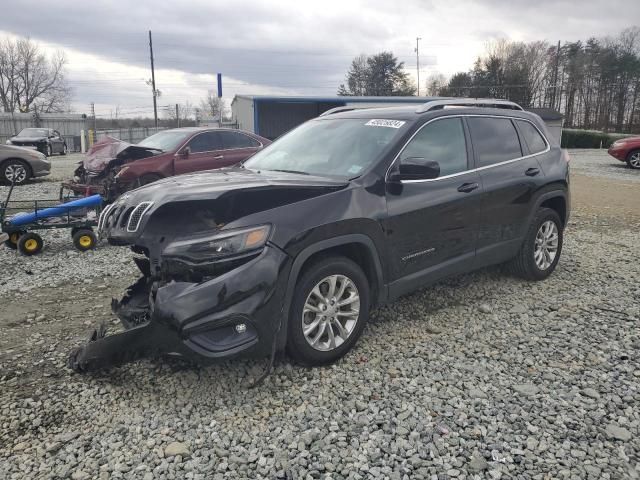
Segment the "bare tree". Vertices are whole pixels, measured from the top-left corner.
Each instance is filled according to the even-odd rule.
[[[49,57],[42,53],[38,44],[28,39],[6,39],[0,42],[0,101],[5,112],[25,112],[36,111],[40,113],[60,112],[65,110],[72,92],[65,81],[64,68],[67,62],[63,52],[57,52]]]
[[[214,90],[210,90],[207,92],[207,96],[200,101],[200,109],[204,115],[214,118],[220,117],[221,119],[224,118],[225,113],[226,109],[226,105],[224,99],[216,96]]]
[[[436,96],[441,95],[441,91],[447,86],[447,80],[445,76],[441,73],[437,72],[438,73],[433,73],[427,78],[426,83],[426,89],[427,95],[432,96]]]

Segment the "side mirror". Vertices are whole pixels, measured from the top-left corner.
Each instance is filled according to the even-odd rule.
[[[186,157],[187,157],[190,155],[191,151],[190,147],[188,146],[187,146],[181,150],[181,156]]]
[[[425,180],[438,178],[440,174],[440,167],[438,162],[420,157],[410,157],[401,160],[394,170],[390,177],[391,181],[414,180]]]

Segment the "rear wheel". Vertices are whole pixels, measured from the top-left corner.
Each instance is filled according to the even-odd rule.
[[[36,255],[42,251],[43,245],[43,241],[41,237],[37,234],[32,232],[28,232],[21,235],[18,241],[17,247],[20,253],[26,256]]]
[[[0,167],[0,182],[7,184],[14,182],[15,185],[21,185],[27,182],[31,175],[31,170],[28,164],[22,160],[18,159],[9,159],[2,163]]]
[[[25,232],[14,232],[10,234],[9,235],[9,239],[4,242],[7,247],[14,250],[17,249],[18,243],[20,236]]]
[[[626,160],[628,166],[633,169],[640,169],[640,150],[634,150],[629,153]]]
[[[516,275],[529,280],[542,280],[548,277],[555,269],[560,257],[563,243],[563,224],[558,214],[555,210],[547,208],[540,208],[534,217],[520,250],[509,266]]]
[[[76,231],[73,235],[73,243],[76,249],[80,251],[86,251],[95,248],[97,242],[97,238],[95,234],[91,229],[85,228],[81,228]]]
[[[302,276],[296,287],[289,316],[287,348],[291,356],[298,362],[308,365],[321,365],[334,362],[346,354],[355,343],[361,334],[368,319],[370,300],[369,284],[365,275],[356,263],[344,257],[329,257],[311,265]]]

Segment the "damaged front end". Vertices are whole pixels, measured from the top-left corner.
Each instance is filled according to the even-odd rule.
[[[161,150],[129,144],[115,138],[106,136],[94,144],[87,153],[84,160],[80,162],[74,173],[73,180],[63,182],[62,186],[78,195],[87,195],[100,194],[109,202],[113,201],[117,196],[139,185],[133,185],[119,182],[118,177],[120,172],[127,163],[160,154]]]
[[[284,341],[280,336],[286,280],[278,274],[290,266],[288,255],[269,241],[272,230],[272,225],[259,225],[245,228],[223,229],[234,209],[222,200],[191,203],[169,204],[152,211],[144,201],[137,206],[118,200],[101,215],[99,228],[111,243],[130,246],[136,255],[134,259],[142,275],[126,292],[120,300],[112,300],[112,310],[121,321],[125,331],[105,337],[103,328],[93,331],[88,342],[71,353],[68,364],[76,372],[87,372],[115,366],[141,358],[166,354],[176,354],[188,360],[203,364],[237,356],[268,356]],[[227,214],[215,219],[214,211],[223,211]]]

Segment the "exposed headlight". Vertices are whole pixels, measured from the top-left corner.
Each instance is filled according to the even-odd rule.
[[[219,258],[226,257],[257,250],[263,247],[268,239],[271,227],[267,225],[260,226],[222,232],[209,236],[177,241],[170,243],[164,251],[163,255],[166,256],[185,258],[195,262],[210,261]]]
[[[124,174],[129,170],[129,167],[127,166],[125,166],[121,168],[115,176],[115,179],[117,179]]]

